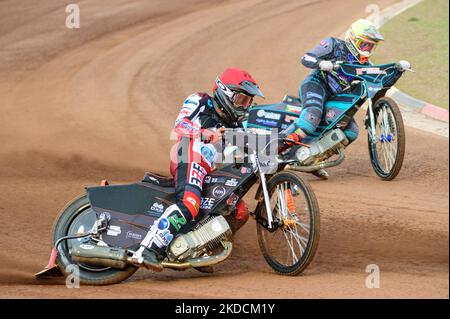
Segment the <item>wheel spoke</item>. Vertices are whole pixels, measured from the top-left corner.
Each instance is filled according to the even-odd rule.
[[[382,127],[385,140],[383,143],[383,152],[386,158],[386,172],[389,172],[393,164],[392,161],[389,150],[388,151],[388,146],[387,144],[389,143],[388,138],[390,131],[389,133],[389,128],[387,118],[387,113],[385,105],[382,109]]]
[[[392,154],[390,150],[389,142],[385,143],[385,152],[387,156],[388,160],[388,164],[387,171],[390,171],[392,168],[394,164],[395,160],[395,158],[392,158]]]
[[[305,238],[299,235],[296,230],[296,233],[295,234],[292,230],[288,230],[289,234],[290,232],[291,236],[293,236],[297,243],[300,248],[301,254],[302,256],[305,250],[302,244],[303,243],[304,243],[306,248],[308,242],[309,241]]]
[[[288,235],[287,237],[286,231],[283,230],[283,233],[285,237],[287,243],[288,243],[293,259],[293,260],[295,264],[298,260],[298,259],[295,253],[292,243],[292,239],[290,240],[288,239]]]
[[[385,173],[389,173],[393,168],[396,162],[396,160],[398,149],[397,128],[394,116],[391,109],[386,105],[382,105],[379,109],[376,120],[376,130],[377,138],[379,141],[375,147],[376,155],[380,169]]]
[[[303,244],[307,245],[308,241],[309,240],[304,237],[298,234],[297,231],[295,234],[292,230],[291,232],[293,235],[295,239],[296,239],[300,246],[302,246],[301,243],[305,243]]]
[[[310,226],[304,223],[298,222],[297,225],[298,225],[302,228],[307,232],[309,233],[310,229]]]
[[[293,252],[295,252],[295,246],[294,248],[293,237],[295,240],[295,238],[292,233],[289,232],[290,238],[292,240],[290,240]],[[296,253],[295,255],[295,259],[293,259],[293,264],[295,264],[298,260]],[[300,252],[300,256],[304,254],[303,253],[301,249]]]
[[[388,169],[389,164],[390,166],[389,162],[388,153],[387,155],[386,147],[386,143],[384,140],[382,143],[382,152],[384,160],[384,169],[385,167],[387,172]]]
[[[391,166],[390,166],[389,170],[391,170],[395,164],[395,162],[397,154],[397,139],[393,140],[396,135],[396,128],[395,121],[392,119],[393,115],[389,109],[388,111],[386,107],[386,114],[387,112],[386,119],[386,126],[388,130],[389,135],[392,139],[389,143],[387,148],[388,148],[390,158],[391,162]]]

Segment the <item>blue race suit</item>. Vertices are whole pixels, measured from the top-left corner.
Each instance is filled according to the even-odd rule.
[[[321,41],[319,45],[302,57],[301,63],[308,68],[313,69],[309,75],[303,81],[299,89],[299,95],[302,100],[303,108],[296,123],[295,132],[304,137],[315,132],[322,119],[325,102],[333,95],[340,93],[353,80],[336,71],[330,72],[324,72],[319,69],[319,63],[324,60],[335,62],[339,61],[357,64],[359,63],[347,48],[345,41],[331,37]],[[348,124],[344,130],[346,136],[350,143],[357,139],[358,133],[358,126],[353,118]]]

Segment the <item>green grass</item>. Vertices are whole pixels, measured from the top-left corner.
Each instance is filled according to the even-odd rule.
[[[389,21],[380,29],[386,40],[381,43],[375,52],[372,59],[374,63],[385,63],[402,60],[408,60],[411,64],[416,73],[406,73],[395,86],[413,97],[449,109],[449,0],[425,0]]]

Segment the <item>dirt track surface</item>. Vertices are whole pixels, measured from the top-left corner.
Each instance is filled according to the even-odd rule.
[[[326,297],[343,298],[448,297],[448,229],[449,223],[448,190],[448,140],[407,127],[407,149],[403,170],[394,182],[381,182],[370,168],[365,130],[347,153],[347,161],[331,171],[330,181],[320,181],[306,175],[318,197],[322,218],[321,239],[316,258],[301,277],[282,277],[272,273],[259,252],[254,222],[250,220],[237,235],[235,249],[230,259],[215,267],[215,274],[202,274],[192,270],[181,272],[168,270],[156,275],[142,270],[121,285],[67,289],[62,281],[38,281],[32,275],[46,265],[50,249],[50,233],[54,218],[66,203],[83,192],[83,186],[97,184],[104,177],[117,183],[137,181],[145,170],[168,172],[169,130],[185,96],[197,91],[210,91],[214,77],[229,65],[248,69],[260,83],[268,102],[279,101],[285,93],[297,93],[297,86],[308,71],[299,65],[300,56],[325,36],[341,34],[352,20],[365,15],[365,5],[374,1],[260,1],[139,0],[81,1],[81,30],[65,29],[65,1],[49,0],[34,2],[23,0],[5,0],[0,2],[0,226],[0,297],[8,298],[83,297],[157,298],[204,297],[306,298]],[[381,289],[366,289],[367,264],[377,264],[381,271]],[[383,7],[395,1],[376,1]]]

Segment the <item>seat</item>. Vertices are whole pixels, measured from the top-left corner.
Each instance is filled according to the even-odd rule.
[[[171,188],[175,187],[175,183],[173,178],[171,177],[163,176],[155,173],[147,172],[146,172],[143,178],[142,182],[146,182],[149,183],[163,187],[171,187]]]

